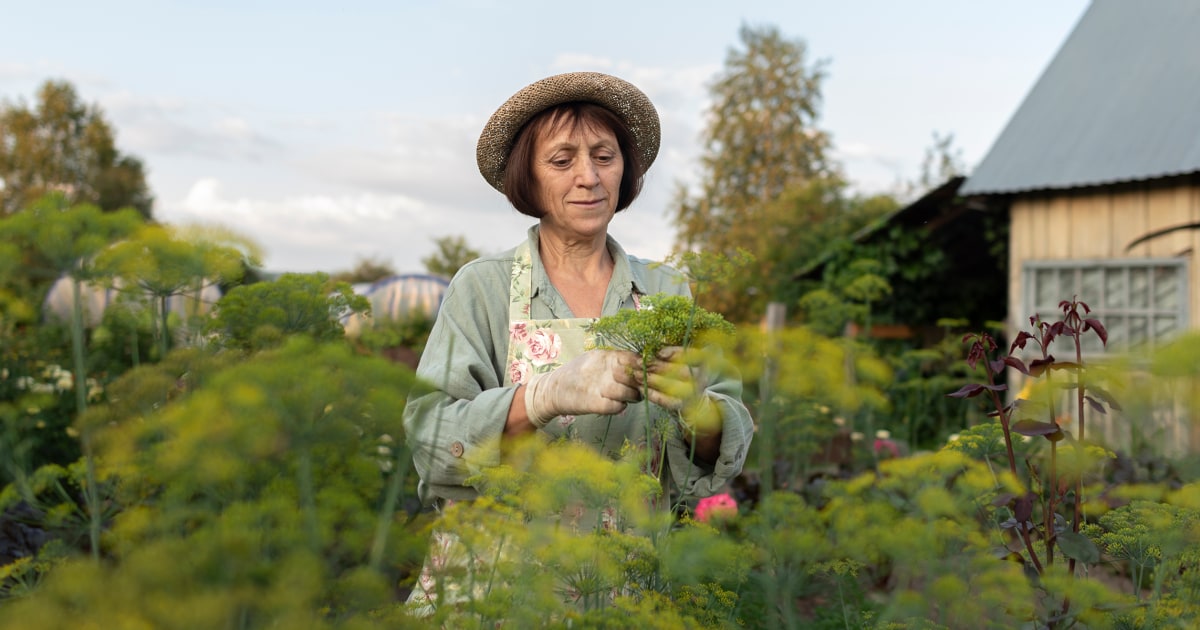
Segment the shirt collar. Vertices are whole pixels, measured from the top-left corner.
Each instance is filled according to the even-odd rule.
[[[639,295],[646,295],[646,280],[643,276],[644,269],[634,269],[625,250],[611,235],[606,235],[606,246],[614,262],[613,276],[609,286],[617,290],[619,299],[622,304],[629,299],[631,294],[635,292]],[[527,232],[533,268],[533,296],[539,295],[546,289],[552,286],[540,259],[539,244],[539,225],[535,224],[529,228]],[[548,292],[553,295],[558,292]]]

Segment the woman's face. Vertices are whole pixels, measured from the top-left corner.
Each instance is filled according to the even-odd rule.
[[[556,128],[550,127],[537,138],[534,147],[533,173],[537,188],[539,205],[546,215],[541,219],[542,228],[567,238],[593,237],[606,234],[608,225],[615,213],[623,171],[623,159],[615,135],[603,126],[565,122]]]

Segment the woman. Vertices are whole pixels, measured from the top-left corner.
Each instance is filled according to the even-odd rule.
[[[677,271],[629,256],[606,232],[610,221],[637,198],[645,172],[658,154],[659,122],[656,110],[641,90],[620,79],[599,73],[570,73],[545,78],[519,91],[498,109],[483,129],[476,152],[481,175],[521,212],[537,219],[525,242],[502,254],[480,258],[461,268],[449,286],[416,373],[438,390],[410,401],[405,412],[405,426],[420,479],[420,494],[426,504],[475,498],[477,492],[465,482],[478,469],[498,464],[501,442],[532,434],[581,440],[614,457],[626,442],[646,447],[647,406],[636,403],[647,385],[651,403],[682,413],[685,425],[693,408],[716,409],[719,422],[667,432],[663,482],[685,498],[710,496],[741,471],[753,430],[737,379],[725,378],[709,383],[693,377],[678,348],[669,349],[651,366],[649,383],[643,383],[640,356],[630,352],[591,349],[585,325],[602,316],[639,306],[640,297],[660,292],[688,295],[688,285]]]

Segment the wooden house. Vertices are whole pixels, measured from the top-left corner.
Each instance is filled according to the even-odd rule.
[[[1094,0],[979,165],[958,190],[961,198],[1009,213],[1007,324],[1011,332],[1028,328],[1030,315],[1056,316],[1058,301],[1078,296],[1108,328],[1109,343],[1106,349],[1095,339],[1085,342],[1083,352],[1092,357],[1160,344],[1189,329],[1200,328],[1200,98],[1200,3],[1193,0],[1158,0],[1146,4],[1116,0]],[[1200,453],[1200,430],[1192,430],[1184,412],[1156,413],[1158,441]]]

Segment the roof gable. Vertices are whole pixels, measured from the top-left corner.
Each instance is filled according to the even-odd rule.
[[[965,183],[959,194],[1009,193],[1080,187],[1157,178],[1200,171],[1200,3],[1193,0],[1156,0],[1152,2],[1130,2],[1123,0],[1094,0],[980,164]]]

